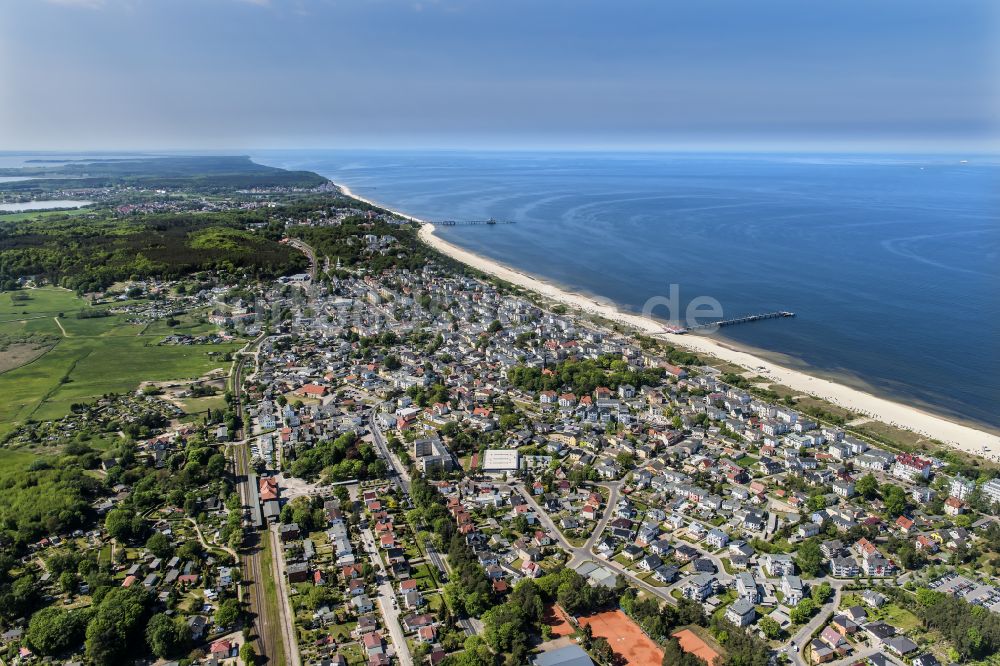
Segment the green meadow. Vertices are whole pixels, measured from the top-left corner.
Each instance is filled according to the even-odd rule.
[[[88,309],[86,302],[71,291],[52,287],[0,293],[0,322],[39,317],[47,315],[54,316],[63,311],[68,316],[83,309]],[[21,302],[14,300],[15,295],[27,296],[29,300]]]
[[[47,420],[59,418],[66,414],[73,403],[91,401],[107,393],[133,392],[142,381],[171,381],[197,378],[216,368],[228,369],[229,363],[221,360],[221,354],[238,349],[242,344],[236,342],[218,345],[162,346],[156,344],[171,332],[197,335],[210,331],[212,327],[199,323],[189,316],[182,317],[178,325],[170,329],[162,320],[146,325],[128,323],[122,315],[81,319],[75,313],[91,308],[85,301],[69,291],[53,288],[44,288],[13,293],[27,293],[31,300],[21,302],[11,301],[12,293],[0,293],[0,334],[15,335],[29,333],[57,336],[58,341],[48,352],[26,364],[0,374],[0,437],[28,419]]]
[[[34,453],[22,450],[0,449],[0,478],[6,474],[13,475],[27,470],[31,464],[37,457]]]

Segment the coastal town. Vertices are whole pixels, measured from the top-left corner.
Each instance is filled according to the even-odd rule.
[[[205,274],[194,289],[186,280],[135,279],[90,299],[143,331],[156,331],[155,348],[200,349],[219,367],[186,381],[145,382],[134,392],[78,403],[62,418],[26,421],[7,434],[3,445],[12,451],[58,449],[82,468],[88,501],[73,529],[43,525],[19,538],[0,612],[0,659],[23,665],[69,654],[64,663],[123,663],[116,641],[131,635],[130,614],[149,616],[145,631],[156,664],[434,665],[793,664],[928,666],[992,661],[1000,644],[1000,469],[947,450],[909,450],[852,428],[849,419],[772,386],[752,372],[564,307],[434,257],[414,261],[414,224],[389,212],[339,199],[283,221],[281,242],[308,256],[308,269],[270,281]],[[52,287],[25,280],[25,291],[41,294]],[[336,235],[336,243],[318,244],[324,230]],[[373,269],[388,257],[401,265]]]
[[[655,0],[0,0],[0,549],[0,666],[1000,666],[1000,0],[673,1]]]
[[[758,367],[741,366],[669,336],[469,267],[428,239],[428,225],[357,198],[311,173],[266,172],[275,184],[202,189],[119,186],[61,187],[52,196],[96,201],[96,208],[44,219],[110,225],[119,235],[180,218],[186,235],[161,236],[175,255],[212,251],[185,273],[101,276],[99,265],[57,285],[52,272],[22,270],[0,296],[4,350],[11,355],[7,388],[0,455],[19,472],[7,472],[0,577],[0,659],[4,663],[528,666],[653,665],[762,666],[779,663],[888,666],[991,663],[1000,645],[1000,471],[994,463],[936,441],[871,427],[874,420],[784,385]],[[60,377],[53,388],[32,378]]]

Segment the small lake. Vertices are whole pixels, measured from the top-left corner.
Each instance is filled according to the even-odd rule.
[[[16,212],[42,210],[80,208],[94,203],[90,201],[74,200],[47,200],[45,201],[34,201],[28,202],[0,204],[0,212]]]
[[[0,177],[0,183],[13,182],[19,182],[33,179],[30,177]]]

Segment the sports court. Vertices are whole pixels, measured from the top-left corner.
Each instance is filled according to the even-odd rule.
[[[701,659],[711,666],[718,660],[721,661],[719,653],[712,648],[699,636],[689,629],[684,629],[672,635],[679,640],[681,649],[685,652],[693,654]]]
[[[545,613],[542,621],[551,628],[551,634],[553,638],[572,635],[574,631],[574,627],[570,624],[565,613],[562,608],[555,604],[550,604],[545,607]]]
[[[646,635],[639,626],[620,610],[603,612],[578,618],[579,624],[591,626],[593,636],[607,639],[612,649],[625,658],[627,664],[638,666],[658,665],[662,662],[663,653],[659,646]]]

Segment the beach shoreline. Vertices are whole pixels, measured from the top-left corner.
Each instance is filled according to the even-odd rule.
[[[866,417],[934,439],[967,453],[995,461],[1000,460],[1000,436],[925,410],[778,364],[722,341],[699,335],[676,335],[668,333],[662,323],[652,318],[624,311],[613,305],[602,303],[496,261],[464,249],[438,236],[432,223],[356,195],[346,185],[336,184],[346,196],[383,209],[420,225],[418,236],[427,245],[461,263],[568,307],[624,325],[683,349],[712,356],[728,363],[742,367],[776,384],[780,384],[800,393],[811,395]]]

